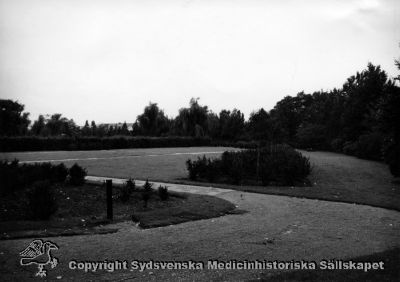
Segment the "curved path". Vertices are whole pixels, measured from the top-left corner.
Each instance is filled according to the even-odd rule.
[[[68,269],[68,263],[72,260],[87,261],[122,260],[144,260],[179,261],[192,260],[205,262],[216,259],[224,261],[235,260],[312,260],[348,258],[374,253],[400,246],[400,212],[361,205],[249,193],[213,188],[196,187],[197,193],[209,193],[232,202],[247,213],[185,223],[177,225],[143,230],[139,229],[131,222],[116,224],[120,228],[119,232],[113,234],[48,238],[59,246],[59,250],[52,252],[59,260],[59,266],[48,271],[48,279],[52,281],[99,281],[103,280],[126,281],[240,281],[258,278],[266,270],[148,270],[143,272],[126,270],[87,272]],[[0,241],[0,274],[2,281],[24,281],[34,278],[35,266],[19,266],[19,253],[33,240],[29,239]],[[167,184],[170,190],[188,189],[186,185]]]

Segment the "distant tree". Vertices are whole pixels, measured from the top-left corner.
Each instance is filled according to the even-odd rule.
[[[212,112],[209,112],[207,115],[207,126],[208,132],[207,130],[207,135],[212,138],[219,138],[220,136],[220,126],[219,119],[218,115]]]
[[[294,97],[287,96],[277,103],[272,111],[270,112],[274,122],[276,122],[280,129],[280,134],[279,138],[281,142],[293,142],[298,128],[303,121],[306,108],[311,104],[312,100],[311,95],[300,92]]]
[[[97,130],[97,128],[96,124],[94,120],[92,120],[91,123],[91,134],[92,136],[96,136],[98,135]]]
[[[86,119],[85,124],[82,128],[81,130],[81,134],[84,136],[90,136],[91,134],[91,128],[90,130],[88,119],[87,121]]]
[[[34,121],[33,126],[32,124],[31,132],[32,134],[37,136],[41,135],[45,135],[44,130],[45,132],[45,119],[43,115],[39,115],[38,120]]]
[[[121,128],[120,133],[122,135],[129,135],[129,131],[127,125],[127,124],[128,123],[124,122]]]
[[[251,139],[256,140],[272,140],[273,138],[273,131],[272,127],[273,127],[272,121],[270,116],[262,107],[260,110],[251,113],[249,118],[248,125],[248,131]]]
[[[60,135],[73,136],[77,135],[79,133],[79,129],[78,128],[73,120],[74,119],[68,119],[57,113],[58,114],[52,114],[50,118],[46,119],[45,124],[45,129],[41,132],[43,132],[42,135],[58,136]]]
[[[163,111],[158,107],[156,103],[152,103],[150,102],[148,106],[145,107],[143,114],[139,115],[134,126],[134,134],[136,135],[155,136],[159,136],[165,134],[170,130],[169,125],[170,123],[168,119],[165,115]]]
[[[204,132],[208,132],[207,124],[208,110],[208,106],[201,106],[198,102],[199,98],[192,98],[189,104],[189,108],[180,108],[179,113],[174,122],[174,131],[179,135],[200,137],[199,134],[204,134]]]
[[[219,115],[220,126],[221,138],[223,139],[230,140],[234,140],[239,138],[242,136],[244,129],[244,117],[243,113],[240,112],[240,110],[235,109],[231,112],[226,110],[222,110]]]
[[[379,103],[383,96],[388,82],[387,74],[381,70],[380,66],[375,66],[369,63],[367,69],[347,79],[346,83],[343,85],[343,89],[346,99],[343,109],[342,119],[344,125],[343,132],[347,140],[356,140],[362,133],[370,131],[373,127],[377,126],[377,114]]]
[[[24,113],[24,105],[18,103],[18,102],[10,100],[6,100],[0,99],[0,135],[7,136],[25,135],[28,131],[28,127],[30,123],[29,117],[29,113]]]

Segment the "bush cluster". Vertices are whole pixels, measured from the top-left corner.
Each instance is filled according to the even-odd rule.
[[[79,186],[84,184],[85,182],[85,177],[87,174],[87,172],[85,168],[83,168],[76,163],[69,169],[69,183],[75,186]]]
[[[384,142],[383,138],[381,134],[375,132],[361,135],[357,140],[353,141],[347,141],[345,142],[341,139],[334,139],[331,143],[331,149],[336,152],[343,153],[349,155],[355,156],[359,158],[366,159],[381,161],[384,159]]]
[[[51,183],[64,182],[68,174],[68,170],[63,163],[56,165],[54,165],[48,162],[44,163],[24,164],[20,165],[18,160],[11,161],[13,162],[3,161],[0,162],[0,181],[1,185],[0,192],[2,194],[6,194],[13,191],[21,190],[37,181],[42,181],[47,180],[51,182]]]
[[[57,165],[52,164],[48,162],[44,163],[24,164],[19,164],[18,159],[11,162],[5,161],[0,161],[0,194],[3,195],[16,191],[24,189],[38,181],[48,181],[51,183],[61,183],[66,180],[67,176],[72,184],[84,184],[84,177],[87,171],[76,164],[69,169],[62,163]],[[83,170],[85,173],[83,176],[82,172]]]
[[[43,181],[39,181],[35,182],[32,186],[27,192],[28,206],[27,204],[29,218],[35,219],[39,219],[43,220],[47,219],[56,211],[58,207],[51,182],[47,180]]]
[[[311,168],[309,160],[291,147],[286,145],[278,145],[276,146],[264,147],[260,149],[251,149],[234,152],[225,151],[219,159],[209,159],[204,156],[194,161],[189,159],[186,163],[190,180],[206,180],[210,182],[216,181],[226,181],[235,184],[240,184],[244,182],[251,183],[257,183],[261,181],[263,185],[273,184],[282,185],[293,185],[299,182],[303,182],[310,172]]]

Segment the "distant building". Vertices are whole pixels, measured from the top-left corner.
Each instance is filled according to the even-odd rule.
[[[98,125],[98,126],[105,127],[105,128],[108,129],[111,127],[116,128],[122,128],[123,124],[124,123],[103,123]],[[131,131],[132,131],[134,123],[126,123],[127,125],[128,130]]]

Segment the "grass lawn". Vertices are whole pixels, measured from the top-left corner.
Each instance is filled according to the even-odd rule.
[[[327,281],[333,282],[360,281],[385,281],[390,282],[395,281],[399,281],[400,277],[400,249],[395,249],[353,259],[351,261],[357,261],[364,262],[368,261],[373,262],[377,262],[384,261],[384,270],[371,270],[367,272],[360,270],[301,270],[289,272],[285,272],[275,275],[271,272],[262,275],[258,281],[278,282],[285,281],[287,282],[292,281],[308,281],[312,282]]]
[[[21,194],[0,198],[0,229],[2,230],[1,239],[24,237],[42,237],[51,236],[115,232],[115,229],[98,228],[110,223],[106,218],[106,192],[104,186],[86,185],[79,187],[64,185],[58,185],[54,187],[58,205],[58,211],[48,220],[28,220],[26,216],[26,202]],[[153,191],[146,207],[142,198],[143,187],[136,188],[127,202],[123,202],[120,198],[120,187],[113,187],[113,202],[114,222],[127,221],[132,221],[132,214],[141,228],[148,228],[181,223],[189,221],[217,217],[231,212],[236,208],[233,204],[225,200],[216,197],[169,192],[169,197],[165,202],[160,199],[156,190]]]
[[[130,177],[143,180],[148,179],[155,181],[161,181],[172,182],[179,178],[186,177],[187,173],[185,163],[188,158],[195,159],[204,154],[208,157],[218,157],[223,152],[227,150],[235,150],[237,149],[226,147],[183,147],[179,148],[163,148],[141,149],[100,150],[98,151],[60,151],[38,152],[22,152],[0,153],[0,159],[6,159],[11,160],[15,158],[21,161],[45,161],[54,160],[54,163],[58,163],[63,162],[68,168],[76,162],[80,165],[88,170],[88,175],[126,178]]]
[[[88,169],[88,175],[126,178],[131,177],[143,180],[147,178],[154,181],[197,184],[259,193],[283,195],[343,202],[357,203],[386,208],[400,210],[400,182],[395,180],[390,173],[387,165],[377,162],[359,159],[345,155],[327,152],[312,152],[300,151],[304,155],[309,157],[312,165],[312,172],[309,178],[312,187],[244,186],[190,182],[186,180],[188,176],[185,163],[188,158],[195,159],[204,154],[208,157],[219,157],[224,150],[234,150],[233,148],[217,147],[190,147],[183,148],[128,149],[105,151],[75,151],[41,152],[0,153],[0,159],[9,159],[17,158],[22,161],[62,159],[76,159],[68,161],[62,161],[69,167],[75,162]]]

